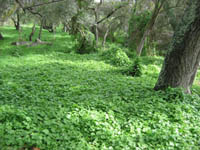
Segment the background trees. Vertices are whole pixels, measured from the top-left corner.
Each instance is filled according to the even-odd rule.
[[[140,55],[143,49],[144,50],[143,54],[148,53],[152,53],[151,49],[157,48],[159,53],[167,47],[166,45],[168,44],[174,31],[175,25],[175,20],[179,19],[185,7],[185,1],[180,0],[170,1],[158,0],[154,1],[138,0],[134,1],[130,0],[122,1],[105,0],[99,1],[90,0],[84,1],[80,1],[60,0],[53,2],[49,0],[41,2],[42,1],[34,1],[18,0],[15,2],[20,2],[25,11],[21,15],[23,16],[25,12],[26,19],[32,18],[32,20],[29,19],[30,22],[35,22],[39,25],[44,26],[41,28],[48,29],[51,33],[57,25],[63,24],[64,29],[72,34],[77,34],[78,30],[83,27],[94,34],[95,34],[95,41],[97,46],[99,42],[99,39],[104,46],[107,41],[114,41],[125,46],[129,47]],[[18,11],[14,11],[13,20],[18,29],[19,23],[20,22],[16,23],[19,18]],[[11,3],[16,4],[12,0],[10,4],[4,1],[2,4],[2,9],[7,6],[11,7]],[[160,34],[156,33],[160,32]]]
[[[0,0],[0,5],[1,3],[0,8],[0,25],[2,25],[7,18],[11,16],[9,15],[13,15],[11,14],[19,7],[15,4],[13,7],[12,4],[13,4],[12,1],[13,0],[9,1]],[[3,38],[3,36],[0,30],[0,40],[4,39]]]
[[[135,52],[138,56],[143,55],[154,55],[158,54],[165,55],[169,46],[173,33],[177,34],[177,22],[180,22],[184,11],[187,5],[186,1],[180,0],[152,0],[148,1],[144,0],[134,0],[136,1],[128,0],[119,1],[109,0],[102,0],[98,1],[92,0],[88,0],[84,1],[78,0],[73,1],[69,0],[61,0],[53,1],[47,0],[43,1],[21,0],[12,0],[8,1],[1,1],[0,13],[1,23],[5,22],[9,22],[9,19],[12,19],[17,31],[20,29],[20,25],[21,17],[23,16],[25,22],[28,22],[33,25],[31,34],[29,36],[29,40],[32,41],[36,30],[35,26],[40,26],[39,32],[37,38],[41,40],[42,38],[42,30],[45,29],[53,33],[57,27],[63,26],[63,31],[67,32],[72,35],[73,35],[77,42],[76,48],[78,52],[82,54],[96,51],[99,48],[109,46],[109,42],[113,42],[125,48],[129,49],[128,55],[133,56]],[[160,82],[165,80],[169,75],[165,75],[166,77],[160,76],[156,89],[161,89],[158,87],[166,86],[166,84],[174,87],[179,85],[188,89],[189,83],[191,84],[193,79],[186,85],[183,86],[183,82],[176,85],[174,78],[172,83],[168,83],[171,81],[165,81],[162,86]],[[166,61],[172,58],[171,54],[167,53]],[[191,76],[194,76],[197,67],[193,67],[194,69]],[[1,33],[0,35],[0,39],[4,39]],[[173,44],[171,49],[176,49]],[[180,64],[176,63],[177,65],[176,70]],[[179,77],[175,73],[174,74],[178,79]],[[174,43],[176,43],[177,39],[174,39]],[[183,45],[185,41],[183,40],[181,45]],[[170,69],[162,69],[166,71]],[[183,74],[188,74],[187,71]],[[188,65],[186,63],[182,66]],[[191,71],[191,69],[184,69]],[[182,62],[180,57],[180,62]]]
[[[33,16],[37,16],[32,21],[36,19],[41,25],[41,17],[44,21],[44,28],[49,29],[49,31],[52,31],[52,26],[58,26],[61,22],[65,25],[64,27],[72,32],[76,32],[76,22],[80,23],[94,33],[94,34],[99,32],[98,36],[96,35],[96,43],[98,43],[98,37],[99,35],[101,39],[112,40],[116,39],[114,37],[115,31],[121,32],[124,36],[124,41],[125,45],[129,45],[134,51],[141,51],[142,48],[146,49],[144,46],[147,41],[156,41],[160,47],[164,42],[160,43],[157,38],[161,34],[157,35],[153,30],[162,30],[161,36],[167,29],[167,33],[173,32],[176,23],[175,22],[179,17],[182,13],[185,6],[185,1],[180,0],[170,1],[165,2],[164,0],[150,0],[152,1],[141,0],[131,1],[133,0],[120,1],[104,0],[98,2],[96,1],[88,0],[83,2],[78,0],[74,1],[66,0],[59,0],[53,3],[49,0],[41,2],[42,1],[34,1],[18,0],[25,8],[25,13],[29,13]],[[12,5],[15,4],[14,1],[2,1],[1,10],[0,14],[3,15],[3,9],[9,17],[8,8],[6,7],[12,8],[15,13],[12,18],[15,18],[15,25],[18,26],[16,22],[19,18],[18,11],[16,11]],[[170,24],[173,29],[166,28]],[[157,17],[160,21],[155,21]],[[163,25],[157,26],[162,22]],[[128,4],[124,7],[125,3]],[[123,5],[123,8],[119,7]],[[98,18],[100,22],[97,22]],[[95,26],[96,22],[98,26]],[[168,19],[163,19],[167,17]],[[162,37],[166,37],[166,35]],[[166,39],[163,41],[167,41]],[[31,6],[36,5],[33,7]],[[26,16],[29,17],[30,15]]]

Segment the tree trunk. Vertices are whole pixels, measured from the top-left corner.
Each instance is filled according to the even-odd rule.
[[[78,33],[79,28],[80,24],[78,22],[78,17],[80,13],[81,12],[77,12],[77,14],[71,18],[71,27],[70,34],[75,35]]]
[[[35,22],[32,28],[32,31],[29,36],[29,41],[32,41],[32,37],[34,36],[36,28],[35,27]]]
[[[95,36],[96,42],[96,46],[98,46],[99,40],[99,34],[98,29],[98,25],[96,23],[95,28]]]
[[[106,41],[110,28],[111,27],[108,27],[104,35],[103,41],[102,44],[103,48],[105,45]]]
[[[12,19],[14,23],[16,30],[19,31],[20,29],[20,14],[19,10],[20,12],[19,8],[16,12],[16,21],[14,17]]]
[[[144,31],[146,32],[144,32],[139,44],[137,48],[137,52],[138,56],[140,56],[142,52],[146,39],[147,38],[149,34],[151,29],[149,28]]]
[[[68,23],[67,22],[63,22],[63,32],[65,32],[70,31],[70,27]]]
[[[3,36],[0,32],[0,40],[3,40]]]
[[[137,47],[137,51],[139,57],[140,56],[142,52],[142,50],[144,46],[145,41],[153,27],[155,23],[157,17],[162,7],[166,0],[160,0],[156,2],[154,10],[151,18],[146,27],[145,32],[144,32],[139,44]]]
[[[194,0],[189,2],[188,3],[188,7],[185,11],[184,15],[181,21],[174,34],[171,47],[166,56],[157,82],[154,89],[157,90],[161,90],[166,88],[170,86],[171,87],[183,87],[186,93],[190,93],[190,87],[192,86],[200,61],[200,1],[198,0]]]
[[[129,28],[128,26],[129,30],[130,30],[134,29],[134,30],[135,31],[131,31],[131,32],[127,40],[128,40],[128,44],[131,49],[135,49],[135,43],[138,43],[138,40],[137,40],[141,31],[136,30],[133,28],[136,28],[131,26],[130,27],[130,22],[129,24]],[[131,17],[136,15],[137,6],[138,4],[138,0],[135,0],[134,7],[133,8],[133,12],[132,10],[131,14],[132,12]],[[134,46],[133,44],[134,42]]]
[[[95,9],[94,7],[95,21],[95,26],[94,24],[95,28],[95,34],[96,46],[98,46],[99,40],[99,32],[98,28],[99,14],[99,9],[102,4],[103,4],[103,0],[100,0],[100,2],[96,7]]]
[[[95,26],[94,24],[95,28],[95,34],[96,46],[98,46],[99,38],[98,26],[97,21],[98,23],[98,7],[94,9],[95,17]]]
[[[17,17],[16,30],[19,30],[20,28],[20,15],[18,10],[17,15]]]
[[[40,29],[39,32],[38,39],[42,40],[41,39],[42,31],[44,23],[44,18],[42,18],[41,21]]]

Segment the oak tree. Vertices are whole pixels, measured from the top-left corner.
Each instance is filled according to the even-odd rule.
[[[188,1],[188,7],[185,11],[182,19],[179,25],[178,25],[174,34],[170,49],[167,54],[164,61],[158,80],[155,86],[155,90],[161,90],[166,88],[170,86],[171,87],[180,87],[184,88],[187,93],[191,93],[190,88],[192,86],[200,61],[200,1],[198,0]]]

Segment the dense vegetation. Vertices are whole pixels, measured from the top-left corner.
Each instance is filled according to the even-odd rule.
[[[200,86],[200,75],[199,71],[200,59],[199,39],[200,35],[200,0],[194,0],[75,0],[0,0],[0,150],[152,150],[200,150]]]
[[[0,42],[0,147],[1,150],[15,150],[36,147],[45,150],[132,150],[152,149],[169,150],[175,149],[180,150],[198,150],[200,142],[200,110],[199,95],[200,91],[199,84],[200,75],[198,74],[194,85],[192,89],[193,95],[185,95],[181,89],[175,89],[169,88],[164,91],[154,91],[153,88],[158,77],[163,58],[156,56],[144,56],[138,59],[134,54],[132,55],[123,47],[117,49],[115,53],[111,53],[114,47],[120,47],[111,45],[105,48],[104,51],[83,55],[77,54],[74,48],[76,44],[74,37],[60,31],[58,31],[55,35],[43,30],[43,40],[54,43],[51,46],[47,45],[40,45],[32,47],[22,46],[14,46],[9,44],[18,40],[18,33],[13,27],[1,27],[4,36],[4,40]],[[141,73],[137,76],[132,76],[123,73],[128,68],[133,68],[133,66],[140,66]],[[23,38],[31,32],[31,27],[24,27]]]

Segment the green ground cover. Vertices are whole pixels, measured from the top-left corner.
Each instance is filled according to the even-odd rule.
[[[0,41],[0,150],[17,150],[23,147],[38,147],[42,150],[152,150],[200,150],[200,99],[198,95],[200,91],[198,84],[199,73],[193,89],[194,95],[186,95],[179,89],[168,89],[165,91],[154,91],[153,87],[157,79],[163,59],[160,57],[141,57],[142,73],[142,77],[135,77],[127,76],[121,73],[121,68],[110,64],[105,61],[99,53],[81,55],[73,53],[74,39],[65,33],[58,32],[54,34],[44,31],[43,36],[43,40],[53,42],[53,46],[43,45],[33,47],[17,46],[9,45],[20,37],[12,27],[5,27],[0,30],[2,30],[6,40]],[[31,28],[25,27],[22,37],[26,38],[31,31]]]

